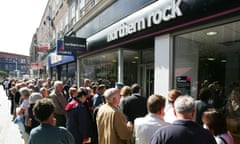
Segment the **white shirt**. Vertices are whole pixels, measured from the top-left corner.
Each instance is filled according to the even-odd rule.
[[[174,123],[172,122],[176,120],[176,115],[175,117],[174,112],[173,104],[169,103],[168,103],[165,108],[164,111],[165,112],[164,121],[168,122],[169,123]]]
[[[134,144],[149,144],[150,141],[152,136],[157,129],[164,126],[168,125],[169,124],[165,122],[159,118],[156,114],[150,113],[144,117],[140,118],[136,118],[134,122],[135,141],[136,143]]]
[[[220,138],[218,137],[221,136],[227,143],[228,144],[234,144],[234,141],[232,135],[231,136],[230,132],[229,132],[216,136],[214,136],[217,143],[218,144],[225,144],[223,140]]]
[[[24,108],[24,115],[27,116],[28,116],[28,109],[30,106],[29,102],[29,98],[25,99],[24,99],[21,104],[20,106],[23,110]]]

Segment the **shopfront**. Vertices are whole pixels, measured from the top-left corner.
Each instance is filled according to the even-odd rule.
[[[109,80],[109,86],[112,86],[119,81],[129,85],[136,82],[141,84],[143,88],[143,92],[146,97],[153,93],[158,93],[167,96],[168,90],[172,88],[177,88],[196,98],[201,84],[204,80],[210,83],[217,81],[221,86],[225,88],[224,93],[229,92],[229,87],[234,80],[238,80],[239,68],[235,66],[238,64],[238,43],[239,35],[238,24],[240,8],[240,2],[232,0],[228,1],[224,0],[213,1],[201,0],[194,1],[186,0],[173,0],[171,1],[157,1],[134,13],[105,29],[88,38],[87,39],[87,52],[78,57],[78,84],[81,85],[84,78],[89,78],[94,81],[100,79]],[[216,34],[207,34],[207,32],[216,32]],[[214,60],[208,60],[212,57]]]
[[[87,52],[78,57],[78,84],[81,85],[84,78],[89,78],[94,81],[100,80],[107,80],[110,86],[114,86],[115,82],[121,81],[125,84],[130,85],[136,82],[140,84],[143,89],[142,93],[146,98],[151,94],[155,93],[167,96],[169,89],[176,88],[180,90],[185,94],[188,94],[197,99],[200,89],[205,86],[213,88],[220,99],[217,103],[213,103],[214,107],[221,108],[225,106],[231,92],[234,87],[240,86],[240,1],[232,0],[198,0],[194,1],[188,0],[167,0],[163,1],[157,1],[134,13],[105,29],[88,38],[87,39]],[[232,116],[235,117],[235,132],[239,134],[240,128],[240,108],[239,98],[237,98],[235,108],[237,112]],[[235,138],[239,136],[235,134]]]
[[[48,65],[50,69],[50,75],[53,80],[61,80],[70,84],[76,83],[76,62],[74,56],[57,55],[56,52],[52,52],[54,53],[49,54],[48,59]]]

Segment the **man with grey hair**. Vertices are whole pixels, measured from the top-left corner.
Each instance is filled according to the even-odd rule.
[[[111,89],[107,89],[104,93],[105,101],[106,99],[106,104],[100,106],[99,111],[98,111],[96,120],[97,122],[98,138],[99,144],[129,144],[132,136],[132,126],[129,122],[128,124],[127,121],[123,113],[119,110],[118,106],[120,99],[120,92],[118,88],[109,88]]]
[[[174,103],[174,113],[176,117],[176,119],[171,125],[164,127],[160,128],[154,133],[150,143],[151,144],[194,144],[216,144],[216,142],[214,138],[209,131],[208,131],[201,126],[194,122],[192,119],[194,115],[194,100],[192,97],[188,96],[179,96]]]
[[[67,102],[62,92],[63,90],[63,82],[61,81],[55,81],[54,86],[54,90],[52,92],[49,96],[53,101],[55,105],[54,114],[54,115],[56,119],[56,125],[59,126],[65,126],[66,124],[66,114],[65,107],[67,103]]]

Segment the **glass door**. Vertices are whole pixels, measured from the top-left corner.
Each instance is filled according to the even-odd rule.
[[[141,81],[142,91],[142,95],[147,98],[148,97],[153,94],[154,90],[154,69],[152,65],[142,65],[141,68],[141,74],[142,72]]]

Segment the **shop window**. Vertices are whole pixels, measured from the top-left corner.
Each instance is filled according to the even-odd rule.
[[[231,132],[235,135],[240,136],[240,82],[239,84],[240,75],[240,21],[235,22],[213,27],[178,35],[174,39],[174,68],[175,66],[174,75],[174,87],[175,87],[183,91],[184,94],[188,94],[192,96],[197,99],[198,98],[199,90],[203,87],[208,87],[212,90],[212,94],[209,100],[209,104],[213,107],[224,111],[228,118],[232,124],[228,125]],[[233,90],[235,90],[235,94],[232,94]]]
[[[117,51],[112,51],[110,52],[104,52],[95,56],[92,56],[84,58],[80,60],[80,85],[83,85],[83,82],[85,78],[88,78],[92,80],[90,81],[94,81],[96,82],[100,80],[110,87],[113,87],[116,81],[117,81],[118,65],[118,58]]]

